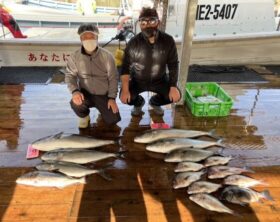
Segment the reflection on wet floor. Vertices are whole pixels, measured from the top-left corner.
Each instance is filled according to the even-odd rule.
[[[241,219],[231,216],[207,211],[194,204],[187,198],[185,190],[172,190],[172,184],[174,164],[162,162],[164,155],[145,151],[145,144],[135,144],[132,138],[150,128],[150,122],[165,122],[175,128],[209,131],[215,129],[217,134],[223,138],[223,142],[227,148],[223,151],[223,155],[231,155],[236,158],[229,164],[235,166],[256,166],[254,174],[248,175],[267,182],[267,187],[258,186],[256,190],[261,191],[268,188],[276,202],[256,203],[246,207],[230,204],[226,205],[243,216],[243,221],[254,222],[260,221],[271,222],[280,221],[279,215],[279,166],[271,166],[280,164],[280,153],[278,149],[280,134],[279,115],[280,81],[274,76],[266,76],[271,82],[264,84],[227,84],[221,85],[234,100],[234,105],[230,115],[226,117],[199,118],[192,116],[186,107],[165,107],[165,113],[163,117],[156,116],[147,104],[149,93],[143,95],[146,99],[143,117],[131,117],[130,112],[131,107],[121,104],[118,99],[122,120],[117,126],[111,127],[106,126],[97,111],[92,109],[91,116],[93,121],[90,128],[81,130],[77,129],[77,119],[69,105],[70,96],[65,85],[61,84],[39,85],[0,85],[0,165],[0,220],[5,222],[10,221],[55,221],[59,222],[70,221],[90,222],[99,221],[122,221],[126,222],[165,221],[171,222],[192,221],[227,221],[234,222]],[[16,178],[28,171],[33,171],[31,167],[40,162],[39,159],[29,160],[25,159],[27,145],[36,139],[57,133],[61,131],[65,132],[116,140],[116,144],[107,146],[101,149],[108,152],[127,151],[124,158],[105,160],[91,165],[97,168],[108,166],[108,173],[114,179],[110,182],[106,181],[97,174],[87,177],[87,185],[76,185],[60,190],[53,188],[35,188],[15,185]]]
[[[162,117],[155,116],[146,103],[144,107],[145,114],[140,117],[131,117],[130,112],[130,107],[122,104],[118,101],[121,111],[122,121],[114,128],[107,128],[102,121],[100,115],[96,110],[92,109],[91,118],[96,121],[92,123],[92,127],[80,133],[104,138],[107,134],[116,138],[121,138],[122,146],[132,146],[137,148],[137,145],[132,144],[131,132],[141,132],[149,128],[150,122],[165,122],[176,128],[209,131],[214,128],[216,133],[223,138],[223,142],[228,149],[224,150],[226,154],[237,155],[242,162],[251,165],[277,165],[280,161],[276,153],[278,148],[280,127],[278,123],[280,110],[279,101],[280,89],[273,85],[278,81],[272,83],[264,84],[223,84],[224,88],[234,100],[234,104],[230,116],[226,117],[218,117],[204,118],[192,116],[186,107],[165,107],[165,115]],[[24,157],[27,145],[36,139],[62,131],[72,133],[79,133],[77,126],[77,119],[69,105],[70,96],[65,85],[57,84],[51,84],[49,85],[4,85],[0,86],[1,119],[0,136],[1,140],[0,145],[0,150],[3,154],[0,158],[2,166],[32,166],[36,160],[32,161],[26,161]],[[150,94],[143,94],[148,99]]]

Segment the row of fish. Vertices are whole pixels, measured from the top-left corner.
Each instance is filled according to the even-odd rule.
[[[208,147],[216,146],[223,147],[222,140],[215,136],[213,131],[209,132],[175,129],[161,129],[159,130],[150,130],[139,136],[135,137],[134,141],[140,143],[147,143],[146,150],[154,152],[166,154],[164,160],[166,162],[178,163],[174,170],[176,174],[173,183],[173,189],[186,188],[189,195],[189,199],[206,209],[213,211],[235,214],[232,210],[225,206],[219,199],[228,201],[229,202],[243,205],[263,199],[273,200],[268,191],[258,192],[249,188],[260,184],[266,184],[261,181],[240,174],[245,172],[253,173],[253,171],[247,168],[241,168],[225,166],[233,157],[220,156],[218,152],[212,150]],[[223,179],[222,184],[218,184],[211,182],[201,180],[202,176],[207,173],[207,179]],[[219,140],[217,142],[192,139],[201,136],[208,136]],[[221,189],[224,185],[226,186],[222,191],[218,199],[210,194]]]
[[[115,153],[111,153],[94,150],[88,150],[85,148],[96,148],[105,145],[114,144],[114,140],[103,140],[90,137],[71,134],[66,134],[60,133],[53,136],[49,136],[35,141],[32,145],[36,148],[42,151],[48,151],[41,156],[43,162],[36,166],[37,171],[30,172],[19,177],[16,182],[20,184],[35,186],[54,187],[62,188],[73,184],[86,182],[85,176],[97,173],[107,180],[112,180],[109,176],[105,174],[104,170],[106,167],[102,169],[92,169],[79,164],[90,163],[113,157],[117,158],[119,157],[123,157],[123,152]]]

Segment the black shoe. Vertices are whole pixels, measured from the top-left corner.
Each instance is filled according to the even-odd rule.
[[[135,116],[139,116],[143,114],[144,112],[143,113],[142,109],[145,103],[144,99],[142,103],[140,106],[134,106],[132,110],[131,111],[131,115]]]
[[[150,103],[150,105],[153,109],[154,113],[161,116],[164,115],[164,110],[159,106],[154,105]]]

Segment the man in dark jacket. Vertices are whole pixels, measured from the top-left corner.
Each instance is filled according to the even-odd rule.
[[[156,93],[156,95],[152,96],[149,102],[155,113],[162,116],[164,112],[161,106],[164,105],[177,102],[180,100],[181,94],[177,87],[178,73],[178,59],[177,50],[174,39],[169,35],[158,30],[159,24],[159,18],[156,10],[151,8],[143,8],[139,17],[141,32],[131,39],[126,48],[123,63],[121,75],[122,87],[120,97],[122,103],[135,106],[132,110],[131,115],[142,115],[142,108],[145,102],[143,97],[139,94],[145,91],[151,91]],[[168,67],[169,73],[166,72],[166,67]]]
[[[121,118],[118,109],[115,99],[118,92],[118,77],[117,70],[115,65],[114,58],[110,52],[98,46],[98,38],[99,30],[94,24],[83,24],[78,28],[78,32],[82,44],[81,48],[71,55],[67,62],[65,81],[72,96],[72,99],[70,103],[73,110],[80,117],[79,124],[80,129],[88,127],[90,120],[89,114],[91,107],[96,107],[99,111],[105,123],[110,125],[119,122]]]

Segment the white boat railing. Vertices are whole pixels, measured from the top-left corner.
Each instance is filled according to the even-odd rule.
[[[51,8],[57,9],[70,10],[74,11],[77,10],[77,6],[76,3],[70,3],[57,1],[49,0],[25,0],[24,3],[27,4],[37,5],[46,7]],[[105,13],[107,14],[114,13],[119,10],[119,8],[113,7],[103,7],[97,6],[96,11],[98,13]]]

